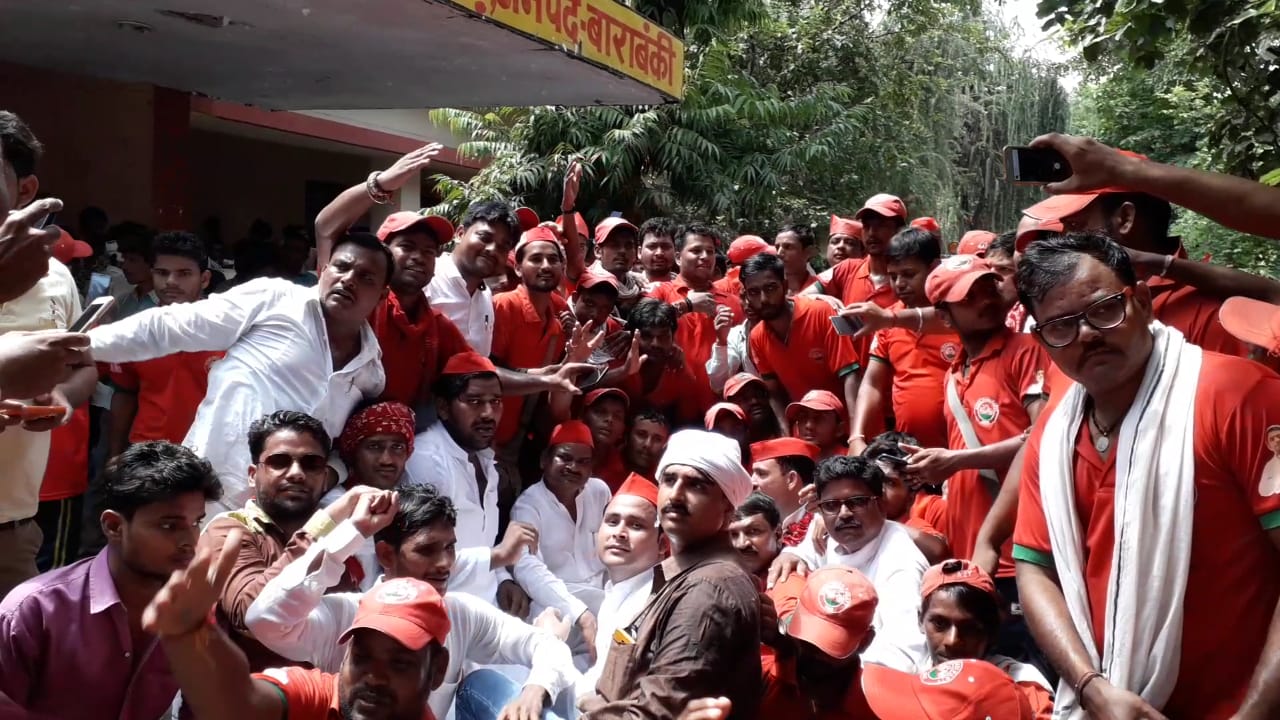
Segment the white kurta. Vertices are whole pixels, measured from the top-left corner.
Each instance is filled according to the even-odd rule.
[[[324,672],[338,672],[347,647],[338,643],[339,636],[353,623],[361,593],[323,593],[341,578],[345,562],[365,539],[348,519],[265,585],[246,615],[246,624],[253,636],[274,652],[296,661],[311,663]],[[568,647],[550,634],[526,624],[469,595],[450,591],[444,597],[451,628],[444,643],[450,657],[443,684],[429,695],[429,705],[437,718],[448,717],[456,689],[468,670],[478,665],[508,664],[531,668],[525,684],[545,688],[552,698],[579,681]],[[316,572],[306,571],[323,554]]]
[[[407,461],[402,482],[433,485],[440,493],[453,501],[457,515],[456,525],[458,558],[450,583],[451,591],[468,592],[488,602],[495,602],[497,588],[500,582],[511,577],[505,568],[491,572],[489,558],[497,537],[499,519],[498,506],[498,478],[493,449],[487,449],[476,452],[486,479],[486,488],[482,499],[475,478],[475,470],[467,452],[452,439],[442,422],[437,422],[416,437],[414,452]]]
[[[468,292],[465,279],[461,275],[451,255],[443,255],[437,259],[433,278],[425,290],[431,307],[443,313],[458,329],[475,352],[487,357],[491,351],[495,316],[492,293],[486,283],[481,283],[475,293]]]
[[[607,483],[597,478],[590,478],[583,490],[576,498],[576,522],[542,480],[526,489],[515,502],[511,514],[512,520],[531,524],[539,533],[538,552],[533,554],[526,552],[514,567],[515,579],[533,600],[532,617],[548,607],[554,607],[573,622],[585,611],[598,612],[603,595],[606,576],[605,567],[598,557],[595,539],[611,496]]]
[[[879,599],[873,622],[876,635],[870,646],[862,655],[863,660],[907,672],[928,669],[920,660],[926,656],[925,641],[919,622],[921,580],[929,564],[904,527],[898,523],[886,520],[879,536],[853,554],[840,553],[834,540],[829,538],[825,555],[819,558],[813,547],[812,536],[816,527],[811,524],[807,538],[797,546],[784,548],[781,552],[799,555],[812,570],[835,564],[857,569],[872,582]]]
[[[595,640],[596,662],[583,675],[577,686],[576,691],[578,697],[594,693],[612,645],[614,631],[630,625],[646,605],[652,591],[655,569],[650,568],[616,584],[607,582],[597,618],[597,631]]]
[[[115,363],[142,361],[179,352],[226,351],[226,357],[212,365],[206,393],[183,444],[210,460],[223,483],[223,498],[210,506],[210,515],[242,507],[252,494],[246,474],[251,462],[246,433],[252,422],[276,410],[297,410],[317,418],[333,438],[339,436],[351,411],[363,399],[379,396],[385,383],[378,340],[367,322],[363,327],[359,354],[343,368],[334,368],[325,320],[316,287],[305,288],[283,279],[261,278],[197,302],[153,308],[89,332],[96,361]]]

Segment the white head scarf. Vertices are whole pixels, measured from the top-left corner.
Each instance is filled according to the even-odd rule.
[[[752,491],[751,478],[741,464],[741,448],[737,442],[721,434],[694,429],[678,431],[670,437],[665,451],[658,465],[657,476],[659,483],[666,467],[670,465],[685,465],[702,471],[720,487],[734,508],[738,507]]]

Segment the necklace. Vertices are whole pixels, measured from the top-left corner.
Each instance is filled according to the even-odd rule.
[[[1095,411],[1091,409],[1089,415],[1089,420],[1092,426],[1096,429],[1098,436],[1093,442],[1095,449],[1101,454],[1105,454],[1109,449],[1111,444],[1109,437],[1123,419],[1123,416],[1107,428],[1103,428],[1096,418]]]

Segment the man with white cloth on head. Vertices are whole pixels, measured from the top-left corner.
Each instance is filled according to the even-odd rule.
[[[1280,497],[1259,490],[1268,459],[1267,428],[1280,422],[1280,376],[1254,362],[1209,352],[1188,343],[1179,331],[1153,320],[1150,291],[1138,280],[1125,250],[1104,235],[1075,233],[1036,240],[1020,259],[1016,280],[1021,300],[1037,323],[1034,332],[1068,380],[1052,383],[1051,403],[1030,434],[1022,473],[1013,553],[1023,610],[1037,642],[1061,676],[1054,717],[1242,719],[1277,717],[1280,711]],[[1275,321],[1269,313],[1255,319],[1261,328]]]
[[[819,462],[814,479],[820,523],[811,523],[806,539],[795,546],[783,548],[770,570],[769,583],[779,608],[788,604],[777,595],[779,585],[795,572],[804,575],[823,567],[838,565],[857,569],[871,581],[881,602],[877,606],[872,625],[876,636],[861,656],[864,662],[882,665],[906,672],[924,671],[928,667],[917,667],[925,652],[925,640],[919,620],[921,582],[929,564],[903,525],[887,519],[882,506],[885,476],[876,463],[859,456],[835,456]],[[820,527],[828,533],[825,553],[818,554],[813,537]]]

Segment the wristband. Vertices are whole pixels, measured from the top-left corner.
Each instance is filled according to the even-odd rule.
[[[377,204],[384,205],[391,203],[391,194],[381,187],[376,180],[381,171],[373,171],[367,178],[365,186],[366,192],[372,201]]]
[[[1169,270],[1174,259],[1174,255],[1167,255],[1165,257],[1161,271],[1159,273],[1159,277],[1166,277]]]
[[[1076,683],[1073,689],[1076,697],[1082,707],[1084,706],[1083,699],[1083,693],[1089,684],[1096,679],[1103,677],[1102,673],[1095,671],[1090,671],[1080,678]]]
[[[684,300],[685,314],[690,314],[694,312],[694,305],[692,301],[687,296]]]

